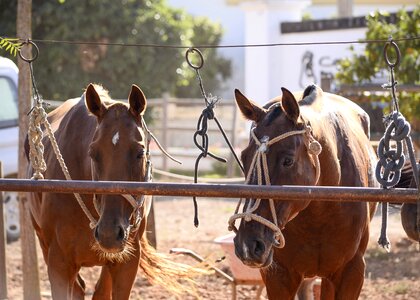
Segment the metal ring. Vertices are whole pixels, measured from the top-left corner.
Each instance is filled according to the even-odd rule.
[[[30,63],[36,60],[39,54],[39,49],[37,45],[31,40],[30,41],[29,39],[24,42],[23,41],[23,45],[28,45],[28,44],[32,45],[35,49],[36,50],[34,55],[30,58],[27,58],[23,56],[21,49],[19,49],[19,55],[21,59],[29,63]]]
[[[202,53],[196,48],[189,48],[186,52],[186,56],[185,54],[186,60],[187,62],[190,67],[196,70],[197,70],[201,69],[204,64],[204,59]],[[195,53],[193,52],[197,52],[199,56],[200,60],[198,64],[199,65],[195,65],[190,61],[189,56],[190,53]]]
[[[396,43],[394,41],[390,41],[385,44],[385,46],[383,52],[386,63],[390,68],[393,68],[399,65],[401,55],[400,50]],[[394,48],[397,56],[396,59],[397,60],[393,63],[389,60],[387,52],[388,48],[390,45]]]

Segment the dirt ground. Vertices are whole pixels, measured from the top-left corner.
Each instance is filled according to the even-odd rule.
[[[167,254],[172,247],[182,247],[191,249],[213,262],[226,255],[214,241],[216,237],[227,234],[227,220],[234,210],[237,201],[218,199],[199,199],[200,225],[198,229],[193,226],[193,207],[191,198],[184,198],[175,200],[158,197],[155,206],[155,214],[157,230],[158,250]],[[420,299],[420,254],[419,245],[407,239],[404,234],[399,218],[399,213],[395,212],[390,218],[389,235],[392,245],[391,253],[387,253],[377,245],[380,227],[380,217],[375,217],[372,224],[372,230],[369,248],[365,256],[367,264],[366,278],[360,298],[372,300],[387,299]],[[22,299],[22,273],[21,264],[20,241],[7,245],[8,299]],[[200,277],[198,287],[198,293],[201,299],[231,299],[231,289],[227,281],[214,275]],[[131,295],[131,299],[176,299],[161,287],[149,285],[139,272],[134,288]],[[38,249],[39,265],[42,295],[42,299],[51,299],[48,279],[44,262]],[[87,282],[87,299],[91,299],[94,283],[99,273],[99,268],[82,269],[82,275]],[[252,299],[256,293],[256,286],[239,286],[238,291],[238,299]],[[193,259],[183,256],[178,256],[173,259],[190,264],[196,264]],[[226,259],[216,265],[227,273],[231,272]]]

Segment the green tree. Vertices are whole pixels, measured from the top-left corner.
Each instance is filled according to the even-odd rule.
[[[383,51],[384,45],[379,43],[366,44],[365,50],[359,54],[353,52],[351,57],[343,59],[339,64],[339,70],[336,76],[339,82],[344,84],[365,83],[371,82],[375,75],[381,72],[389,73],[389,69],[383,57]],[[389,14],[385,12],[376,12],[367,16],[367,25],[366,40],[384,39],[390,36],[395,39],[403,38],[420,37],[420,5],[417,5],[415,9],[410,13],[403,9],[398,12],[395,23],[389,22]],[[401,58],[400,63],[395,69],[395,77],[399,84],[420,84],[420,39],[403,41],[397,43],[401,53]],[[402,113],[409,119],[416,129],[420,130],[420,93],[411,93],[398,90],[398,84],[397,89],[400,108]],[[391,61],[395,61],[395,52],[389,47],[388,55]],[[371,99],[378,100],[389,102],[391,96]]]
[[[158,47],[127,47],[107,45],[51,43],[38,42],[40,53],[39,58],[34,63],[34,69],[39,91],[44,98],[62,100],[80,95],[87,84],[91,82],[102,84],[109,89],[113,98],[126,98],[132,83],[138,84],[145,92],[147,97],[160,97],[164,91],[177,96],[200,96],[193,72],[185,62],[185,49],[178,49]],[[33,0],[33,14],[32,19],[33,39],[83,41],[109,43],[174,45],[190,46],[199,43],[217,45],[220,41],[223,32],[221,26],[205,18],[193,17],[182,10],[169,7],[165,0],[87,0]],[[206,64],[202,71],[207,90],[216,90],[222,80],[230,76],[230,61],[218,55],[215,49],[203,49]],[[15,37],[16,1],[2,1],[0,5],[0,37]]]

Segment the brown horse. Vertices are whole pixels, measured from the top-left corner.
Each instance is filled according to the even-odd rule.
[[[176,283],[177,275],[187,275],[188,270],[167,261],[150,246],[143,235],[146,226],[147,202],[131,197],[131,201],[120,195],[80,195],[88,211],[96,221],[90,221],[72,194],[34,193],[31,203],[31,212],[33,224],[40,242],[44,258],[47,265],[53,299],[83,299],[85,284],[79,273],[80,267],[102,266],[101,274],[95,288],[93,299],[128,299],[136,276],[139,264],[152,281],[164,283],[165,287],[176,291],[181,286]],[[143,119],[143,115],[146,109],[146,99],[141,89],[133,84],[128,100],[128,104],[111,100],[106,90],[99,86],[90,84],[81,98],[70,99],[49,114],[48,118],[72,179],[77,180],[144,181],[147,170],[147,133]],[[47,167],[44,177],[50,179],[65,179],[49,139],[44,138],[45,150],[44,154]]]
[[[232,217],[230,224],[234,229],[234,219],[243,218],[234,240],[236,255],[248,266],[259,268],[266,286],[269,299],[293,299],[303,279],[317,276],[322,278],[322,299],[357,299],[363,285],[365,264],[363,256],[367,246],[369,237],[369,223],[377,204],[341,202],[302,201],[275,201],[267,199],[247,199],[243,213]],[[253,123],[249,145],[242,151],[242,159],[246,171],[248,184],[346,186],[363,187],[375,185],[374,172],[375,154],[369,142],[369,117],[363,110],[352,102],[339,96],[323,92],[320,88],[313,85],[306,88],[304,92],[293,94],[283,87],[282,97],[274,99],[262,107],[248,99],[239,91],[235,90],[236,101],[243,115]]]
[[[406,233],[407,237],[415,241],[420,242],[420,229],[417,223],[418,215],[418,207],[419,203],[403,203],[401,207],[401,220],[403,228]],[[416,183],[412,166],[410,161],[407,160],[401,172],[401,177],[398,183],[394,188],[416,188]],[[416,168],[420,171],[420,167]],[[420,161],[418,165],[420,166]]]

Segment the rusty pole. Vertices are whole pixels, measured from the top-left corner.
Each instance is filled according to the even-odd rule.
[[[74,180],[70,181],[60,180],[34,180],[0,179],[0,191],[52,192],[57,193],[71,193],[76,192],[84,194],[98,193],[101,194],[139,194],[169,196],[181,196],[190,197],[194,196],[203,197],[236,198],[258,198],[267,199],[267,198],[291,201],[312,200],[318,201],[367,202],[416,203],[418,195],[418,189],[387,189],[355,187],[339,187],[315,186],[311,187],[303,186],[262,186],[238,184],[196,184],[174,183],[144,182],[129,182],[117,181],[113,182],[97,181],[80,181]]]

